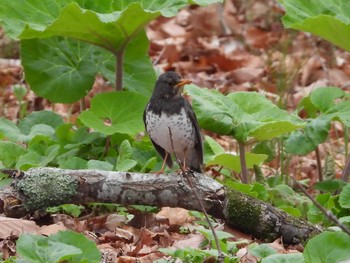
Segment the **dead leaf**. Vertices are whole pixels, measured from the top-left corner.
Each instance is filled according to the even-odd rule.
[[[204,239],[203,235],[199,234],[195,234],[191,233],[192,234],[187,235],[185,239],[180,240],[176,240],[170,248],[183,249],[187,247],[196,248],[198,248],[200,245],[204,240]]]
[[[59,223],[49,225],[45,225],[41,226],[41,227],[38,233],[44,235],[48,236],[52,234],[58,233],[59,231],[63,231],[67,230],[67,229],[62,222],[57,222]]]
[[[5,239],[9,237],[14,236],[18,237],[20,234],[27,233],[38,234],[40,230],[40,228],[34,221],[19,219],[3,217],[0,217],[0,237],[1,239]]]
[[[128,220],[125,215],[114,214],[110,214],[109,216],[108,214],[106,221],[104,225],[108,230],[113,231],[115,230],[115,228],[123,226],[127,221]]]
[[[176,225],[180,226],[184,224],[184,223],[191,222],[195,220],[195,218],[191,216],[189,216],[188,211],[188,210],[181,208],[177,208],[163,207],[160,212],[157,213],[156,218],[168,218],[169,220],[169,224],[172,225]]]
[[[123,241],[128,243],[132,243],[134,239],[134,235],[129,231],[118,227],[114,230],[115,232],[116,238],[117,236],[120,240],[124,240]]]
[[[229,77],[233,78],[234,82],[237,84],[242,84],[242,83],[254,81],[261,77],[264,73],[264,69],[260,68],[249,68],[244,67],[234,70],[227,75],[228,79]]]

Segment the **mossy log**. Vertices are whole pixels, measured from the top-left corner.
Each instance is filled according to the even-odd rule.
[[[192,188],[188,184],[186,178],[178,174],[165,174],[161,175],[121,172],[113,172],[97,170],[67,170],[55,168],[33,168],[26,172],[12,173],[13,180],[12,184],[0,190],[0,211],[5,215],[11,217],[21,217],[29,213],[49,207],[67,203],[84,204],[91,202],[99,202],[116,203],[125,205],[132,204],[138,204],[162,207],[167,206],[185,208],[191,210],[201,210]],[[193,185],[204,205],[206,211],[214,217],[223,219],[230,225],[265,241],[272,241],[281,237],[286,244],[293,244],[305,241],[321,231],[317,228],[302,220],[296,218],[268,204],[239,192],[225,189],[220,183],[202,174],[195,173],[190,176]]]

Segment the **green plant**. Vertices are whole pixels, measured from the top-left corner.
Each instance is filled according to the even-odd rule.
[[[177,258],[185,262],[192,262],[199,263],[209,259],[209,258],[213,259],[218,258],[218,252],[212,231],[201,227],[196,227],[195,230],[203,235],[205,239],[201,244],[200,249],[194,249],[190,248],[171,250],[173,249],[162,248],[158,250],[173,257]],[[239,258],[234,255],[238,251],[236,243],[226,240],[234,236],[226,232],[220,231],[216,231],[216,235],[217,235],[220,241],[220,246],[225,257],[222,262],[229,263],[234,263],[239,262]]]
[[[62,262],[62,261],[74,263],[79,262],[100,262],[101,256],[96,246],[92,241],[88,239],[82,234],[76,233],[72,231],[61,231],[56,234],[46,237],[37,235],[27,234],[21,235],[17,242],[17,252],[20,256],[13,262],[51,263]]]
[[[350,6],[347,0],[312,0],[308,1],[298,0],[283,0],[282,3],[286,10],[286,14],[282,19],[285,27],[309,32],[319,36],[341,47],[346,50],[350,51],[350,23],[349,25],[350,17]]]
[[[27,81],[36,94],[55,102],[67,103],[76,101],[84,97],[91,88],[96,74],[100,73],[116,84],[116,90],[125,89],[149,96],[155,80],[155,74],[147,53],[149,44],[143,28],[148,23],[161,15],[168,17],[174,16],[178,10],[192,3],[206,5],[210,3],[219,1],[190,1],[185,0],[167,1],[104,1],[97,3],[91,0],[87,1],[73,0],[58,1],[44,0],[29,0],[24,3],[20,0],[4,0],[0,8],[0,21],[9,36],[13,38],[21,39],[21,55]],[[28,16],[28,14],[36,14],[40,12],[41,16]],[[20,5],[22,12],[16,12]]]
[[[247,168],[253,168],[253,165],[259,164],[268,157],[266,155],[250,154],[245,154],[245,146],[248,142],[255,141],[263,141],[271,139],[292,131],[303,126],[303,122],[296,116],[288,114],[287,112],[279,108],[262,95],[252,92],[239,92],[231,93],[226,96],[215,90],[201,89],[193,85],[189,85],[186,90],[193,99],[193,107],[195,111],[201,127],[207,130],[210,130],[219,134],[223,134],[232,136],[238,141],[240,166],[238,166],[237,159],[231,154],[222,153],[214,158],[216,164],[229,166],[228,168],[237,170],[242,172],[242,180],[245,184],[249,182]]]
[[[345,127],[350,127],[350,98],[349,94],[336,87],[321,87],[312,91],[309,96],[304,97],[300,102],[298,106],[298,112],[303,111],[307,113],[308,117],[306,125],[303,129],[294,132],[290,134],[286,141],[286,151],[290,153],[304,155],[316,149],[316,156],[318,159],[318,164],[321,163],[318,151],[318,145],[326,141],[327,139],[332,121],[340,121]],[[319,180],[322,181],[323,177],[321,167],[318,167],[319,175]]]
[[[84,206],[72,204],[64,204],[54,207],[50,207],[46,209],[46,212],[51,213],[57,213],[62,212],[73,216],[74,217],[78,217],[85,208]]]

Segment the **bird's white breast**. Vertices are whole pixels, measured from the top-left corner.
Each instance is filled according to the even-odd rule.
[[[157,144],[163,148],[169,153],[173,153],[173,149],[175,149],[176,155],[181,161],[184,156],[186,151],[194,147],[195,136],[195,132],[194,127],[190,119],[186,114],[185,109],[182,109],[179,114],[170,115],[163,113],[160,115],[154,113],[150,110],[146,115],[146,123],[147,131],[151,139]],[[172,147],[169,132],[169,128],[171,129],[173,145],[175,147]]]

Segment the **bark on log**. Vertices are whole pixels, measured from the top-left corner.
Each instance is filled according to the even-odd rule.
[[[36,210],[44,209],[48,207],[66,203],[83,204],[91,202],[99,202],[116,203],[125,205],[132,204],[138,204],[162,207],[166,206],[177,207],[201,211],[200,207],[192,189],[188,184],[186,178],[178,174],[169,174],[163,175],[105,171],[97,170],[67,170],[55,168],[33,168],[28,171],[15,174],[11,185],[0,190],[0,212],[10,217],[21,217]],[[261,201],[234,190],[227,190],[218,182],[202,174],[194,173],[191,177],[191,181],[202,201],[207,212],[217,218],[223,219],[232,226],[261,239],[270,242],[281,236],[285,244],[293,244],[306,241],[311,237],[320,232],[318,228],[306,222],[296,218]]]

